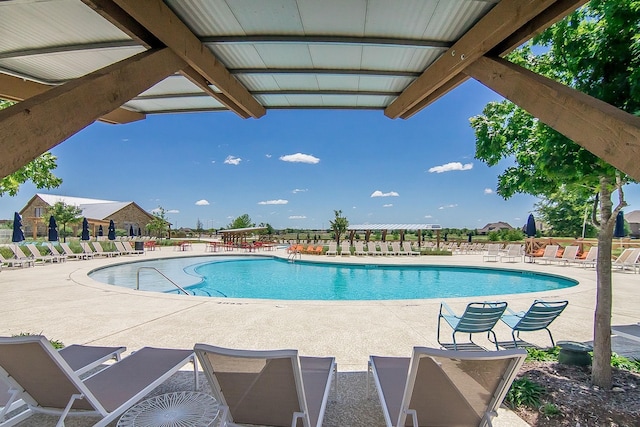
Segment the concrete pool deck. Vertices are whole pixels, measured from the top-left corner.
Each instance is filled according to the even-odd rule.
[[[69,260],[65,263],[14,269],[3,268],[0,274],[0,308],[4,314],[0,335],[5,336],[24,332],[39,333],[67,344],[126,345],[128,353],[144,346],[191,348],[198,342],[226,347],[257,349],[296,348],[301,355],[336,356],[339,373],[339,400],[328,407],[324,426],[384,425],[375,394],[368,400],[362,396],[368,355],[409,356],[414,346],[440,347],[436,339],[437,316],[441,300],[345,301],[289,301],[196,297],[137,291],[99,283],[86,276],[91,270],[111,264],[145,259],[205,255],[205,245],[193,244],[193,250],[181,252],[168,247],[141,255],[89,260]],[[555,291],[499,296],[515,311],[526,310],[534,299],[568,299],[569,306],[551,327],[555,340],[590,341],[593,335],[593,315],[596,291],[596,276],[594,268],[523,263],[482,262],[482,255],[427,256],[415,257],[334,257],[302,255],[302,259],[329,262],[391,264],[460,265],[506,268],[558,274],[578,280],[578,286]],[[632,324],[640,320],[639,274],[615,271],[613,275],[613,325]],[[640,345],[614,337],[614,352],[640,358]],[[460,313],[471,300],[491,300],[499,297],[447,298],[448,305]],[[551,344],[545,331],[523,334],[524,341],[543,347]],[[509,342],[511,336],[509,328],[499,322],[495,330],[499,341]],[[508,414],[497,417],[495,425],[514,425]],[[474,341],[490,350],[494,346],[479,335]],[[284,249],[260,254],[287,257]],[[444,327],[442,338],[450,342],[450,331]]]

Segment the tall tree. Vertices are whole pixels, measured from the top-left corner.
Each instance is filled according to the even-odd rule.
[[[77,206],[66,204],[63,202],[56,202],[53,206],[48,209],[47,216],[53,215],[57,223],[61,225],[60,233],[63,237],[63,241],[66,242],[66,238],[67,234],[66,225],[69,224],[79,223],[82,219],[82,209]]]
[[[340,238],[342,234],[346,232],[349,224],[347,218],[342,216],[342,210],[334,210],[334,216],[335,214],[334,220],[330,220],[330,226],[335,236],[337,244],[340,245]]]
[[[45,188],[49,189],[58,187],[62,184],[62,179],[55,176],[51,171],[57,167],[55,156],[47,152],[32,161],[15,172],[7,176],[0,179],[0,196],[7,194],[14,197],[18,192],[20,186],[30,180],[31,180],[37,189]],[[8,107],[15,103],[0,99],[0,110]]]
[[[162,238],[169,227],[169,223],[166,211],[164,208],[160,206],[152,212],[153,218],[146,226],[147,230],[151,233],[155,233],[156,237]]]
[[[229,229],[246,228],[254,227],[255,225],[248,214],[244,214],[236,218],[229,224],[227,228]]]
[[[543,195],[538,203],[535,204],[535,210],[538,218],[548,225],[549,229],[546,234],[551,236],[578,237],[582,237],[584,232],[584,237],[596,237],[598,233],[590,220],[594,202],[593,192],[580,193],[580,188],[573,188],[571,191],[562,185],[556,192],[549,195]]]
[[[507,101],[487,104],[482,115],[470,119],[476,134],[476,157],[493,166],[505,158],[513,158],[515,165],[507,168],[499,177],[498,193],[506,199],[517,193],[527,193],[538,196],[549,196],[563,186],[570,192],[582,192],[586,189],[599,196],[599,205],[594,218],[598,229],[597,295],[594,322],[594,355],[592,371],[592,383],[608,389],[611,385],[611,339],[610,334],[612,299],[611,252],[613,230],[617,213],[625,206],[623,186],[630,179],[592,154],[540,122],[524,111]],[[510,55],[510,60],[536,72],[572,87],[631,113],[640,114],[640,39],[637,32],[640,27],[640,0],[592,0],[589,4],[564,19]],[[534,55],[532,45],[542,46],[543,53]],[[618,197],[614,207],[612,195],[617,192]]]

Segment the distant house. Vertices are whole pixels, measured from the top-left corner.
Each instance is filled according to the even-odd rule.
[[[25,235],[34,237],[47,235],[48,219],[47,213],[48,209],[58,202],[62,202],[68,205],[78,206],[82,211],[82,216],[86,217],[89,223],[92,236],[96,236],[100,225],[102,225],[105,237],[110,220],[114,221],[116,229],[125,229],[128,233],[131,227],[137,236],[139,228],[142,234],[146,234],[146,225],[153,220],[154,216],[147,212],[134,202],[123,202],[95,199],[36,193],[20,212],[22,219]]]
[[[624,218],[629,225],[630,233],[631,237],[640,238],[640,210],[637,210],[624,214]]]
[[[489,233],[490,232],[495,232],[503,230],[511,230],[514,228],[505,222],[497,222],[495,223],[489,223],[482,228],[477,230],[477,234],[481,235],[485,235]]]

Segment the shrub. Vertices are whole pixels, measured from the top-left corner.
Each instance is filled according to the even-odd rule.
[[[540,408],[540,412],[544,415],[548,417],[553,417],[561,415],[561,411],[560,410],[555,404],[551,403],[546,403]]]
[[[523,406],[526,406],[536,408],[540,407],[540,399],[544,392],[544,388],[537,383],[525,377],[515,379],[505,398],[506,403],[513,409]]]
[[[529,361],[548,361],[557,362],[560,349],[558,346],[547,349],[540,349],[532,347],[526,349],[528,354],[526,360]]]
[[[61,341],[49,339],[49,341],[55,349],[60,349],[65,347],[63,343]],[[21,333],[13,335],[11,336],[15,337],[28,336],[41,335],[41,332],[40,334],[28,332],[21,332]]]
[[[611,366],[620,369],[622,369],[634,372],[640,372],[640,360],[636,359],[630,359],[626,357],[619,355],[615,353],[612,353],[611,360]]]

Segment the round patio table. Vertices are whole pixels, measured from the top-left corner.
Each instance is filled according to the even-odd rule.
[[[117,427],[177,427],[181,426],[200,427],[210,426],[216,419],[219,413],[219,404],[214,397],[208,394],[197,392],[173,392],[160,395],[144,400],[130,408],[118,421]]]

